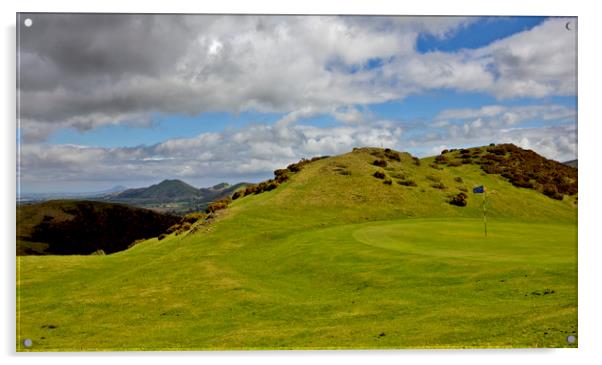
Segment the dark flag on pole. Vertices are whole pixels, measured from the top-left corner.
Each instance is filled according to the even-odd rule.
[[[487,237],[487,227],[486,210],[485,206],[486,202],[486,196],[485,189],[483,185],[472,188],[473,189],[473,193],[479,193],[483,194],[483,204],[482,202],[483,215],[484,229],[485,237]]]

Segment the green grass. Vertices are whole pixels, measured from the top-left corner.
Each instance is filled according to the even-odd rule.
[[[33,351],[200,349],[256,349],[532,347],[572,347],[565,338],[577,330],[577,258],[576,208],[569,198],[558,202],[532,190],[516,188],[494,175],[483,176],[476,166],[466,165],[434,171],[426,158],[417,167],[404,155],[401,162],[389,162],[390,172],[371,165],[376,150],[365,150],[314,162],[273,191],[236,200],[213,225],[192,234],[149,240],[123,252],[106,256],[18,257],[17,350],[30,351],[21,345],[25,338],[33,339]],[[456,193],[456,185],[472,186],[483,184],[493,193],[488,195],[488,237],[484,239],[481,212],[481,196],[470,193],[467,207],[456,207],[446,203],[447,194]],[[417,182],[418,186],[386,185],[371,175],[379,169],[395,180],[391,173],[403,174]],[[433,189],[427,175],[436,175],[448,190]],[[462,176],[462,185],[453,179]],[[336,173],[343,168],[349,175]]]

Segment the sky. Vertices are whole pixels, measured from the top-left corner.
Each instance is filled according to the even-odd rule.
[[[577,158],[576,18],[550,17],[450,17],[274,16],[79,14],[20,14],[18,29],[18,174],[20,193],[100,191],[119,184],[129,187],[147,186],[165,179],[180,179],[199,187],[225,182],[256,182],[271,177],[274,170],[305,157],[342,154],[363,146],[391,148],[421,157],[438,154],[443,149],[485,145],[491,143],[513,143],[560,162]],[[23,20],[32,19],[29,28]]]

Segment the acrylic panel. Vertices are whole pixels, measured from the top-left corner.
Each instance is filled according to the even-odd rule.
[[[358,16],[45,13],[17,13],[17,304],[16,351],[232,350],[577,347],[577,17]]]

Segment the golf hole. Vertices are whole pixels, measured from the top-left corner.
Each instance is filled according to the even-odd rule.
[[[574,343],[575,343],[576,339],[575,336],[571,335],[570,334],[567,338],[567,342],[571,344]]]
[[[30,347],[32,346],[32,340],[30,339],[25,339],[23,342],[24,346],[29,348]]]

